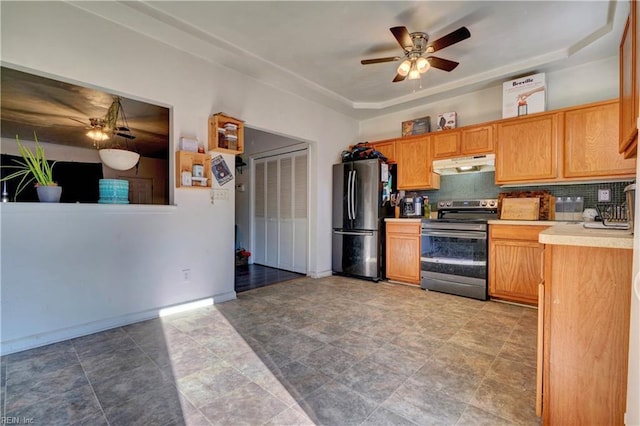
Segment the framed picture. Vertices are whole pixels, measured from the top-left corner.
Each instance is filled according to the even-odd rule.
[[[233,176],[227,164],[222,155],[218,155],[212,159],[211,168],[214,175],[219,185],[222,186],[232,180]]]
[[[431,131],[430,120],[430,115],[425,117],[419,118],[412,120],[402,122],[402,136],[406,136],[422,134],[427,133]]]

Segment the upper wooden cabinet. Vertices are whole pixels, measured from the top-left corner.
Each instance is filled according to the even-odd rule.
[[[618,126],[619,104],[615,101],[609,101],[588,106],[564,111],[564,164],[562,176],[568,178],[601,177],[609,177],[616,176],[634,178],[636,170],[636,159],[625,159],[618,151],[617,141],[619,134]]]
[[[637,123],[639,112],[640,84],[638,72],[640,57],[637,50],[639,49],[637,26],[639,12],[635,1],[630,1],[631,11],[627,20],[620,45],[619,59],[620,85],[619,106],[620,110],[619,123],[619,142],[618,146],[619,152],[624,154],[625,158],[636,157],[638,136]]]
[[[487,125],[473,126],[465,127],[460,130],[461,138],[461,155],[471,155],[493,153],[494,151],[494,124],[489,124]]]
[[[447,131],[439,132],[432,135],[431,139],[433,159],[447,158],[452,157],[459,156],[461,148],[460,137],[460,130],[449,130]]]
[[[558,113],[546,113],[529,117],[510,119],[496,123],[496,169],[495,180],[496,184],[515,183],[522,182],[552,180],[557,177],[557,149],[560,132]]]
[[[383,154],[387,159],[387,160],[391,162],[395,162],[396,158],[395,141],[390,141],[375,143],[370,144],[375,147],[373,148]]]
[[[432,172],[432,161],[430,141],[431,137],[428,135],[421,135],[370,143],[373,148],[382,153],[387,158],[389,162],[396,163],[397,169],[398,189],[403,190],[434,189],[440,188],[440,176]]]
[[[440,176],[432,172],[432,158],[430,154],[430,136],[421,135],[414,137],[396,140],[395,149],[398,171],[398,189],[404,190],[425,189],[436,189],[440,187]]]
[[[437,132],[432,134],[432,149],[433,159],[450,158],[493,153],[493,129],[494,125],[488,123],[487,125],[471,126],[449,131]]]
[[[610,179],[635,178],[636,159],[625,157],[618,152],[619,102],[615,99],[526,116],[513,118],[450,130],[371,143],[376,149],[398,164],[398,189],[436,189],[440,187],[439,175],[432,173],[432,163],[434,159],[459,157],[496,153],[495,180],[496,185],[565,182]]]

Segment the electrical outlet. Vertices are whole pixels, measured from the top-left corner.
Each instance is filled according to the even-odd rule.
[[[191,278],[191,270],[189,269],[183,269],[182,272],[183,282],[186,283],[190,282]]]
[[[608,189],[598,189],[598,202],[610,202],[611,200],[611,196],[610,189],[606,188]]]

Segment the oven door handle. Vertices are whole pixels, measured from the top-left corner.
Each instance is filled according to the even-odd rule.
[[[451,238],[478,239],[476,240],[486,240],[487,236],[486,232],[468,232],[446,231],[442,231],[422,230],[422,236],[427,236]]]

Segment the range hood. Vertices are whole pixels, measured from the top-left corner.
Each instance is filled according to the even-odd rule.
[[[463,174],[477,172],[486,172],[495,170],[495,154],[486,154],[486,155],[463,157],[450,159],[436,160],[433,161],[433,171],[441,175]]]

